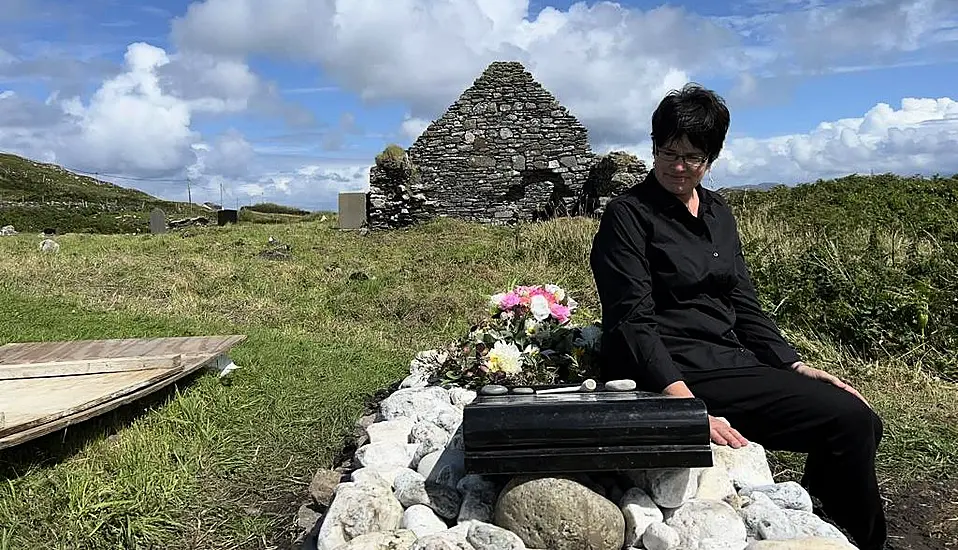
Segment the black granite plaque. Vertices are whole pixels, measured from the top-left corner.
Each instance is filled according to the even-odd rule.
[[[502,474],[613,471],[649,468],[712,467],[708,418],[705,404],[699,399],[677,398],[639,391],[619,392],[598,391],[583,393],[479,396],[464,408],[462,428],[466,472],[471,473]]]

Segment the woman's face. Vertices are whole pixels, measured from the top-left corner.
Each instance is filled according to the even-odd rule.
[[[681,138],[656,149],[654,156],[654,169],[657,179],[664,188],[676,195],[682,197],[688,197],[701,181],[708,169],[709,165],[706,154],[689,143],[686,137]]]

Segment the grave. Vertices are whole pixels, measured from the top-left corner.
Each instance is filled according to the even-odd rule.
[[[364,192],[343,192],[339,194],[339,227],[342,229],[359,229],[366,226],[366,208],[367,194]]]
[[[159,208],[154,208],[150,214],[149,223],[151,234],[162,234],[167,232],[167,220],[165,212]]]
[[[469,474],[553,474],[661,468],[712,467],[709,424],[705,403],[698,399],[679,399],[642,391],[580,391],[567,387],[542,386],[531,389],[536,393],[524,394],[513,392],[500,395],[480,395],[463,409],[462,429],[465,469]]]
[[[217,211],[217,222],[218,226],[224,226],[229,223],[236,224],[238,221],[238,214],[237,210],[231,209],[225,210],[221,209]]]

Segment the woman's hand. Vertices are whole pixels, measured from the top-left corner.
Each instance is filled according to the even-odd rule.
[[[723,418],[718,418],[710,415],[708,416],[710,427],[710,434],[712,442],[718,445],[727,445],[736,449],[748,445],[748,441]]]
[[[718,418],[708,414],[711,441],[718,445],[728,445],[735,449],[748,445],[748,441],[723,418]],[[671,384],[664,389],[663,393],[672,397],[689,398],[694,398],[694,396],[684,381],[678,381]]]
[[[792,369],[801,374],[810,378],[823,381],[834,385],[851,393],[863,401],[867,406],[872,407],[861,394],[851,386],[835,376],[822,370],[811,367],[800,361],[792,364]]]

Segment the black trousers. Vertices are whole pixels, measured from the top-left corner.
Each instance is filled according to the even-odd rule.
[[[880,550],[886,541],[886,521],[875,472],[875,455],[883,433],[882,421],[869,407],[851,393],[824,382],[814,380],[794,372],[770,367],[757,367],[698,374],[686,374],[686,382],[693,394],[704,401],[711,415],[723,417],[748,440],[757,442],[767,449],[807,453],[802,485],[821,502],[822,511],[847,531],[861,550]]]

